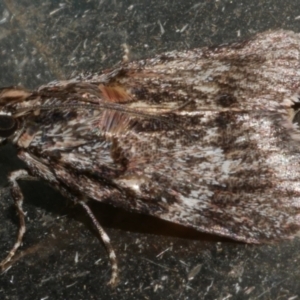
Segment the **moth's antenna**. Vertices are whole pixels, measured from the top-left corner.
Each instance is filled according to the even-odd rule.
[[[98,110],[107,110],[111,111],[120,112],[120,113],[137,117],[137,118],[150,119],[156,120],[165,124],[168,126],[172,126],[180,130],[186,136],[192,141],[192,137],[185,131],[183,127],[172,121],[167,118],[166,115],[170,112],[177,111],[190,104],[193,101],[188,101],[181,106],[173,110],[163,112],[167,114],[164,116],[147,113],[140,110],[127,108],[121,105],[114,103],[107,103],[107,102],[96,104],[75,104],[67,105],[63,104],[53,105],[37,105],[24,107],[19,109],[15,112],[13,116],[17,117],[29,111],[33,111],[44,110],[44,111],[58,109],[65,109],[72,110],[76,109],[81,110],[79,109],[87,110],[85,109]]]

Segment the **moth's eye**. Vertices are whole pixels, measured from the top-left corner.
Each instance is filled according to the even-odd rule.
[[[11,136],[16,130],[18,126],[16,121],[12,116],[4,115],[0,115],[0,137],[6,138],[7,137]]]

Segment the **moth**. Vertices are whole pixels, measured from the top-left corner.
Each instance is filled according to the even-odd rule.
[[[17,240],[8,255],[1,263],[1,268],[5,268],[20,246],[25,230],[24,213],[22,209],[23,196],[17,181],[28,176],[43,179],[69,199],[83,207],[96,227],[108,251],[112,267],[110,285],[115,285],[119,277],[116,256],[109,238],[89,207],[89,201],[99,201],[131,211],[150,215],[205,232],[227,237],[247,243],[265,243],[294,237],[300,228],[300,132],[299,128],[300,86],[300,34],[281,30],[261,33],[245,41],[218,46],[179,52],[174,51],[158,55],[153,58],[121,64],[117,68],[96,74],[80,75],[67,81],[55,81],[32,91],[17,86],[0,89],[0,142],[10,141],[19,149],[18,156],[27,164],[27,169],[14,171],[9,175],[10,189],[19,214],[20,224]]]

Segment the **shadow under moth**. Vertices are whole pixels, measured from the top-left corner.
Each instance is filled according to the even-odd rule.
[[[97,74],[81,75],[67,81],[56,81],[32,91],[19,87],[4,88],[0,90],[0,142],[10,141],[19,149],[18,156],[27,164],[27,170],[16,170],[9,175],[10,190],[18,211],[20,225],[17,240],[8,255],[0,264],[1,268],[5,269],[20,245],[25,231],[24,213],[22,209],[23,196],[17,181],[22,178],[33,177],[43,179],[69,199],[83,207],[96,227],[108,251],[112,267],[110,284],[116,285],[118,276],[116,256],[109,239],[88,205],[91,200],[103,202],[132,211],[147,214],[205,232],[227,237],[248,243],[261,243],[294,237],[300,228],[300,132],[299,128],[300,88],[300,34],[280,30],[261,33],[246,41],[213,47],[180,52],[172,51],[149,59],[123,64],[116,68]]]

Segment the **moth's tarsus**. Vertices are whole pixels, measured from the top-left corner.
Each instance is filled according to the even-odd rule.
[[[96,74],[81,75],[68,81],[56,81],[40,87],[34,92],[18,87],[0,89],[0,142],[11,141],[19,150],[18,157],[26,163],[29,174],[45,181],[85,209],[96,227],[108,251],[112,267],[111,285],[117,283],[118,271],[116,257],[108,237],[85,202],[77,199],[95,200],[132,211],[140,212],[202,231],[249,243],[261,243],[293,238],[300,230],[300,151],[299,111],[300,65],[300,34],[281,30],[262,33],[244,42],[180,52],[174,51],[145,60],[132,62],[115,69]],[[18,175],[11,178],[11,192],[18,207],[21,225],[17,242],[9,255],[10,260],[20,244],[25,228],[24,218],[21,206],[22,194],[16,182]]]

